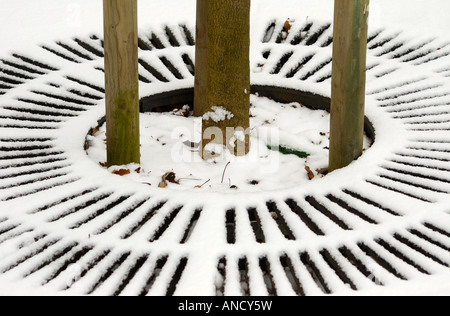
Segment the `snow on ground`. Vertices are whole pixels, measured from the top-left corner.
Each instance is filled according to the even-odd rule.
[[[199,153],[201,134],[201,118],[187,117],[164,113],[141,114],[141,164],[128,166],[112,166],[109,171],[124,169],[132,173],[123,177],[156,186],[162,181],[162,176],[168,172],[175,172],[177,183],[167,183],[174,190],[192,190],[220,192],[234,190],[242,192],[258,192],[307,185],[310,180],[306,167],[310,169],[314,177],[321,178],[328,165],[329,131],[329,112],[317,110],[311,110],[298,103],[282,104],[265,98],[251,95],[251,142],[250,153],[244,157],[236,157],[229,153],[225,153],[219,157],[207,162],[202,160]],[[90,146],[88,153],[93,160],[104,165],[106,161],[106,146],[105,125],[93,136],[89,136]],[[305,158],[292,154],[280,154],[279,146],[306,153],[310,156]],[[369,148],[370,142],[366,136],[365,148]],[[226,113],[221,112],[220,119],[225,119]]]

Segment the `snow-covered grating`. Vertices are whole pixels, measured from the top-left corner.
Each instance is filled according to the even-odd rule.
[[[383,29],[370,32],[367,80],[367,131],[376,142],[354,165],[302,187],[248,194],[226,194],[172,191],[126,181],[94,164],[84,153],[86,135],[104,118],[103,43],[101,36],[75,37],[41,45],[33,50],[1,57],[0,69],[0,283],[44,293],[115,295],[308,295],[374,293],[412,286],[426,287],[435,276],[448,280],[450,269],[450,211],[448,207],[450,187],[450,77],[450,47],[437,39],[408,37],[407,33]],[[330,23],[295,21],[287,31],[284,21],[269,21],[252,44],[253,92],[289,103],[298,98],[311,108],[328,109],[331,82],[332,28]],[[174,105],[191,102],[194,70],[194,27],[185,24],[158,27],[140,36],[139,70],[143,111],[170,109]]]

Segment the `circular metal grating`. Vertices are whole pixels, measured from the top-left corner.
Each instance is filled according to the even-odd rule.
[[[352,166],[305,186],[276,191],[247,194],[227,194],[169,191],[129,182],[98,167],[92,172],[94,166],[83,150],[84,138],[104,115],[103,60],[103,42],[99,36],[69,39],[37,47],[33,50],[1,57],[0,71],[0,283],[29,288],[29,292],[110,295],[300,295],[370,293],[427,281],[450,273],[450,220],[448,207],[450,183],[450,45],[435,39],[410,39],[403,33],[383,29],[369,33],[367,116],[375,129],[376,143]],[[290,32],[283,29],[284,21],[271,21],[252,44],[253,85],[300,90],[328,97],[331,80],[332,26],[328,23],[313,22],[293,24]],[[192,89],[194,69],[194,29],[187,25],[168,25],[139,37],[141,91],[146,96]],[[75,127],[79,134],[69,134]]]

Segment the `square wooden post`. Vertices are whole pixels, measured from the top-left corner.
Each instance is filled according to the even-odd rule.
[[[139,116],[139,93],[138,70],[138,45],[137,22],[137,0],[104,0],[104,35],[105,57],[105,79],[106,101],[107,147],[107,166],[118,165],[123,165],[131,163],[140,163]]]
[[[329,171],[333,171],[348,165],[362,154],[363,148],[365,97],[366,69],[367,34],[368,30],[369,0],[335,0],[334,33],[333,48],[331,110],[330,153]]]

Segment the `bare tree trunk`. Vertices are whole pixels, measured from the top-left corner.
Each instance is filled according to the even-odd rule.
[[[364,122],[366,67],[367,36],[368,28],[369,0],[335,0],[334,38],[333,43],[333,59],[332,82],[331,111],[330,150],[330,157],[329,170],[333,171],[348,165],[362,154],[363,148]]]
[[[230,151],[239,156],[247,154],[249,149],[249,133],[250,81],[250,63],[249,59],[250,41],[250,0],[197,0],[197,21],[195,89],[194,111],[197,116],[203,116],[203,132],[202,151],[204,160],[210,158],[212,154],[203,150],[208,143],[213,142],[220,145],[225,145]],[[235,129],[242,132],[235,133]]]
[[[104,0],[105,69],[106,105],[107,131],[107,166],[140,163],[139,116],[138,57],[137,12],[137,0]]]

